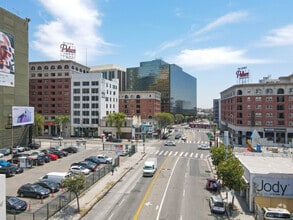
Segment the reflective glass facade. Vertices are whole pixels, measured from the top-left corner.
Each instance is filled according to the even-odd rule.
[[[161,92],[161,111],[175,114],[178,113],[188,115],[195,115],[197,106],[197,82],[196,78],[184,72],[181,67],[174,64],[169,64],[161,60],[152,60],[154,61],[142,62],[140,63],[140,67],[127,68],[126,73],[127,71],[127,91],[157,91]]]

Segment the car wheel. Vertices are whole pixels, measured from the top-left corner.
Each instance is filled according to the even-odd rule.
[[[42,197],[40,195],[36,195],[36,198],[39,199]]]
[[[24,197],[24,194],[22,193],[19,194],[20,197]]]

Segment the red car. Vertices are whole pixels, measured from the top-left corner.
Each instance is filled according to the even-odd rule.
[[[206,189],[209,190],[216,191],[220,188],[220,184],[219,183],[216,179],[210,178],[208,178],[206,184]]]
[[[54,154],[48,153],[46,154],[52,159],[50,160],[54,161],[58,159],[58,156]]]

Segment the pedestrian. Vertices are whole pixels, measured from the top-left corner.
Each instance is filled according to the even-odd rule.
[[[114,172],[114,166],[112,164],[111,168],[112,176]]]

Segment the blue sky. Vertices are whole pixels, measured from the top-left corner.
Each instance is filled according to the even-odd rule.
[[[171,64],[176,64],[189,74],[196,77],[198,81],[198,107],[211,108],[213,99],[220,97],[220,92],[233,85],[239,83],[235,74],[238,68],[246,66],[250,74],[249,82],[257,82],[264,77],[276,78],[293,74],[293,0],[278,1],[274,0],[217,0],[213,1],[199,0],[24,0],[0,0],[0,6],[22,18],[30,18],[29,29],[29,61],[60,60],[60,54],[59,46],[63,42],[69,42],[74,44],[76,48],[76,61],[88,66],[108,64],[114,64],[124,67],[137,67],[141,61],[148,61],[159,58]]]

